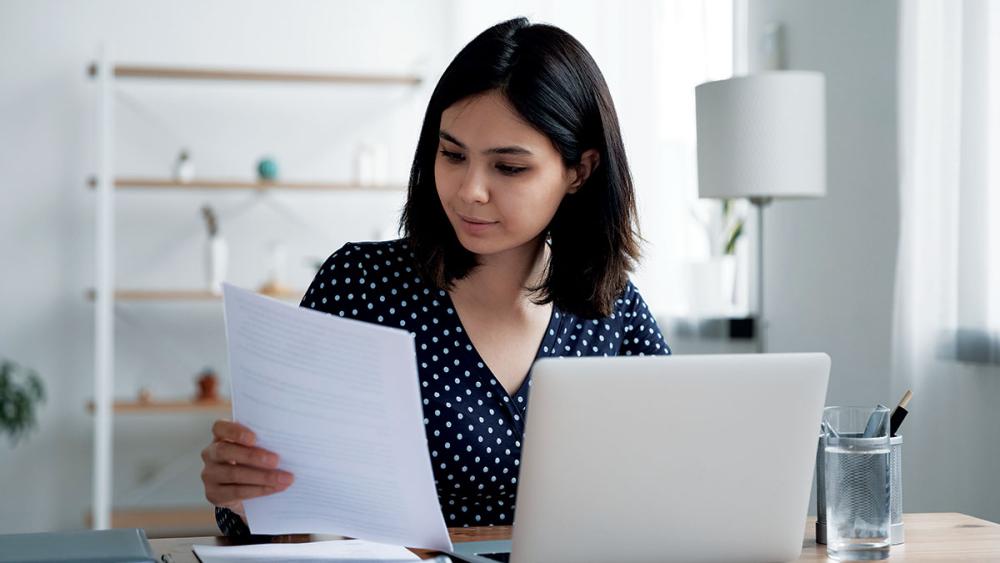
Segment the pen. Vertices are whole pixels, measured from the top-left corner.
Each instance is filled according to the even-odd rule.
[[[865,438],[875,437],[879,429],[883,425],[888,408],[881,404],[878,404],[876,408],[870,416],[863,434],[862,437]]]
[[[896,408],[893,410],[890,421],[890,436],[895,437],[898,430],[901,424],[908,413],[907,406],[912,397],[912,392],[907,390]]]

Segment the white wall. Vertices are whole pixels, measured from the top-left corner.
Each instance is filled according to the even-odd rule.
[[[117,166],[120,174],[165,176],[181,145],[191,148],[200,175],[252,178],[255,160],[264,153],[274,153],[286,179],[349,179],[355,142],[368,139],[388,145],[391,181],[405,183],[427,98],[447,60],[447,11],[443,2],[334,2],[186,1],[157,2],[25,0],[0,3],[0,170],[5,171],[0,194],[0,354],[37,369],[46,380],[49,397],[41,412],[40,430],[16,448],[0,443],[0,533],[81,528],[91,495],[92,420],[83,407],[92,394],[93,352],[93,306],[82,297],[94,278],[94,196],[84,182],[96,169],[96,86],[84,72],[103,40],[121,62],[286,69],[424,73],[427,81],[418,89],[142,82],[123,84],[117,92]],[[202,253],[205,236],[199,212],[202,203],[211,202],[221,214],[221,230],[231,242],[231,280],[252,287],[265,280],[270,241],[287,243],[290,284],[303,288],[315,271],[309,258],[324,258],[345,241],[390,236],[403,195],[343,195],[159,193],[118,193],[118,285],[135,288],[200,288],[204,282]],[[183,397],[194,392],[194,375],[206,364],[226,372],[219,304],[120,304],[117,308],[117,395],[132,398],[141,385],[160,397]],[[210,415],[170,416],[117,416],[116,424],[115,503],[203,503],[197,452],[208,442]],[[164,465],[163,484],[146,495],[131,494],[129,489]]]
[[[827,81],[827,196],[821,200],[777,201],[765,210],[765,301],[770,324],[768,348],[774,352],[816,350],[828,351],[834,361],[827,404],[872,404],[894,400],[889,396],[893,287],[898,227],[896,148],[896,5],[894,1],[759,0],[751,2],[749,38],[758,40],[767,21],[782,21],[785,25],[788,68],[822,71]],[[750,69],[761,67],[759,49],[751,49]]]
[[[117,169],[121,175],[165,175],[180,146],[191,148],[200,176],[252,177],[252,165],[261,154],[274,154],[288,179],[349,179],[354,143],[365,140],[388,144],[390,179],[405,183],[428,96],[445,65],[467,41],[493,23],[520,15],[561,26],[584,43],[601,66],[617,105],[648,238],[658,243],[640,274],[643,291],[654,310],[676,293],[654,268],[671,243],[650,219],[660,217],[677,173],[664,159],[663,141],[649,107],[655,105],[656,74],[685,68],[683,51],[671,49],[668,56],[650,48],[657,33],[656,19],[681,5],[635,1],[627,14],[600,0],[519,2],[507,5],[471,1],[279,2],[275,1],[163,2],[26,0],[0,3],[0,164],[8,179],[0,192],[0,261],[11,273],[0,282],[0,354],[40,370],[48,385],[50,400],[42,407],[41,430],[15,449],[0,444],[0,532],[80,528],[90,503],[92,422],[83,405],[92,396],[93,308],[82,295],[94,282],[94,194],[83,186],[96,167],[96,86],[84,73],[104,40],[118,61],[138,63],[374,72],[422,72],[427,82],[417,90],[154,82],[122,83],[117,92]],[[397,195],[340,195],[332,196],[118,192],[117,285],[132,288],[197,288],[204,285],[202,203],[209,202],[221,213],[221,230],[231,243],[231,281],[253,288],[265,280],[269,244],[277,239],[289,245],[289,284],[302,288],[316,271],[310,259],[321,259],[345,241],[389,236],[403,198]],[[221,310],[217,304],[128,304],[117,306],[116,395],[128,398],[145,386],[158,398],[192,394],[195,374],[207,364],[226,376]],[[115,506],[167,503],[186,505],[202,502],[198,452],[208,440],[209,415],[116,417]],[[135,488],[142,483],[161,483],[151,490]]]
[[[934,405],[935,412],[920,411],[920,397],[916,397],[904,429],[904,511],[959,511],[1000,522],[1000,490],[996,486],[1000,455],[995,443],[1000,421],[996,408],[997,368],[954,365],[940,381],[893,381],[891,368],[893,308],[899,221],[897,150],[897,2],[893,0],[751,0],[750,39],[756,40],[768,21],[782,21],[786,27],[788,68],[820,71],[826,74],[828,102],[828,196],[820,201],[775,203],[766,211],[766,297],[771,351],[825,350],[834,358],[827,404],[893,405],[907,387],[920,388],[926,405]],[[761,68],[759,51],[751,49],[751,68]]]
[[[873,405],[897,400],[890,395],[893,298],[898,222],[896,143],[896,1],[751,0],[749,18],[749,71],[765,68],[759,45],[765,25],[775,20],[784,24],[787,69],[823,71],[827,88],[827,196],[819,200],[776,201],[765,210],[765,303],[768,352],[824,351],[833,358],[826,405]],[[808,508],[815,515],[815,495]],[[914,509],[908,501],[905,510]]]
[[[0,533],[80,528],[91,497],[91,420],[82,407],[92,393],[92,306],[81,297],[93,281],[94,199],[83,183],[96,167],[96,86],[83,73],[103,39],[119,60],[146,63],[402,72],[423,69],[428,82],[416,91],[222,85],[128,84],[118,92],[118,163],[121,174],[164,174],[181,144],[189,145],[203,175],[248,176],[258,155],[273,151],[287,178],[349,178],[354,143],[366,138],[389,144],[391,179],[405,181],[426,99],[441,70],[475,29],[531,10],[505,11],[453,2],[154,2],[25,0],[0,4],[0,167],[7,179],[0,189],[0,326],[0,353],[39,370],[48,383],[49,401],[43,406],[40,430],[15,449],[0,443]],[[896,2],[890,1],[753,0],[751,38],[772,18],[787,23],[789,67],[824,71],[828,79],[829,196],[814,202],[777,202],[767,210],[767,297],[771,351],[825,350],[835,359],[828,404],[869,404],[896,400],[889,382],[893,279],[897,229],[895,111]],[[369,239],[385,234],[403,200],[395,196],[335,196],[320,198],[278,194],[259,200],[247,194],[122,194],[119,198],[119,285],[135,287],[198,287],[202,282],[203,230],[197,210],[206,201],[220,209],[223,231],[232,242],[234,282],[252,286],[264,281],[269,241],[288,242],[291,283],[304,285],[314,272],[306,257],[322,258],[346,239]],[[193,375],[206,364],[225,370],[218,306],[169,304],[118,306],[118,394],[131,397],[140,385],[163,397],[193,392]],[[120,455],[116,462],[116,500],[187,504],[201,501],[198,452],[207,440],[210,414],[185,417],[118,417],[115,429]],[[659,166],[656,152],[643,147],[642,91],[628,91],[617,32],[605,31],[581,10],[551,21],[577,35],[601,64],[617,102],[637,177]],[[940,481],[958,478],[949,466],[908,459],[931,467],[925,491],[908,489],[906,510],[961,510],[998,520],[998,507],[973,491],[989,485],[987,474],[977,470],[956,503]],[[146,499],[127,493],[150,471],[173,462],[174,475]],[[742,350],[746,347],[702,344],[702,351]],[[555,11],[555,3],[541,1],[539,10]],[[671,341],[683,353],[683,338]]]

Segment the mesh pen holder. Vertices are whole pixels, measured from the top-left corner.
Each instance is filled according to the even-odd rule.
[[[902,506],[902,436],[890,437],[890,454],[889,458],[890,472],[890,527],[891,545],[897,545],[904,543],[905,538],[902,517],[903,513]],[[823,434],[819,435],[816,459],[817,497],[817,517],[815,529],[816,543],[825,545],[827,541],[825,483],[825,463]]]
[[[902,478],[902,447],[903,441],[902,436],[890,437],[890,502],[891,524],[891,544],[896,545],[904,543],[904,535],[902,501],[903,497]]]

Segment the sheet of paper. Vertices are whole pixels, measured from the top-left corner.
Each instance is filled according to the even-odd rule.
[[[291,544],[263,544],[232,546],[193,545],[193,549],[202,563],[259,563],[263,561],[279,561],[286,562],[307,561],[313,563],[317,561],[356,562],[360,563],[418,561],[419,557],[402,547],[360,540],[338,540]]]
[[[224,309],[229,355],[233,418],[256,432],[259,446],[279,454],[281,468],[294,474],[295,483],[283,492],[244,501],[249,527],[255,534],[329,533],[407,547],[447,550],[452,549],[437,497],[424,429],[413,336],[406,331],[344,318],[294,306],[228,284],[224,285]]]

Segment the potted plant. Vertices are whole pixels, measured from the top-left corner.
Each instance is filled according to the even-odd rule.
[[[218,218],[213,208],[208,205],[203,205],[202,212],[208,234],[206,249],[206,268],[208,289],[212,294],[221,295],[222,291],[222,284],[225,280],[228,261],[228,245],[219,232]]]
[[[43,382],[36,371],[24,368],[13,362],[5,359],[0,359],[0,433],[6,433],[14,446],[37,426],[37,407],[45,398]]]
[[[698,316],[729,315],[737,303],[737,264],[736,255],[738,243],[744,232],[746,212],[735,200],[726,199],[721,201],[704,201],[700,210],[692,208],[692,214],[704,229],[707,238],[709,253],[709,258],[689,263],[688,287],[688,303],[691,313]]]

